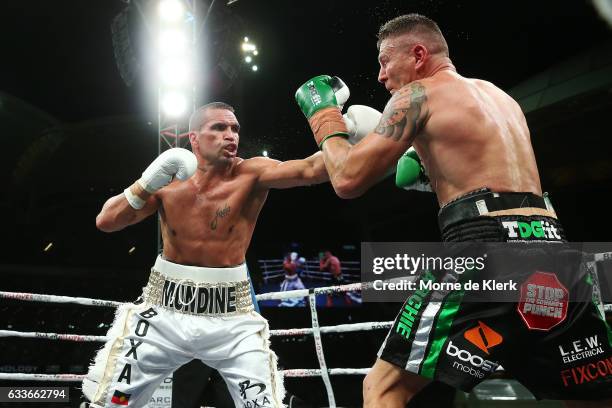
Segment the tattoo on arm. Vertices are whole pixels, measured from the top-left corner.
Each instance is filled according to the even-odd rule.
[[[380,121],[374,132],[380,135],[391,138],[397,141],[407,139],[411,144],[414,139],[423,121],[422,108],[427,99],[425,87],[420,82],[415,82],[397,91],[389,101],[386,106]]]
[[[230,211],[230,206],[226,203],[224,207],[222,208],[217,208],[215,218],[211,221],[210,226],[212,230],[216,230],[217,229],[218,221],[219,218],[222,218],[228,215]]]

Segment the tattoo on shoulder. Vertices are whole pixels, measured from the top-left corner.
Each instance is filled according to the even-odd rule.
[[[420,82],[414,82],[397,91],[388,102],[378,125],[375,130],[375,133],[398,141],[408,139],[411,144],[414,139],[423,121],[422,109],[424,104],[427,100],[426,89]]]

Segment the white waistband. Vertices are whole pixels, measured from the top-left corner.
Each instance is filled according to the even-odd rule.
[[[248,275],[247,268],[245,263],[234,267],[210,267],[192,266],[179,264],[168,261],[158,256],[154,265],[153,269],[166,276],[177,280],[186,279],[196,282],[203,282],[214,283],[225,282],[242,281],[248,279]]]

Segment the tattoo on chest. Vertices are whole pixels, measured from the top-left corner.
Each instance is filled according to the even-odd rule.
[[[210,226],[212,230],[216,230],[218,225],[218,220],[228,215],[230,211],[230,206],[226,203],[224,207],[222,208],[218,208],[215,215],[214,219],[211,221]]]
[[[392,138],[398,141],[407,137],[410,143],[414,140],[421,124],[422,119],[425,115],[421,115],[423,105],[427,100],[426,89],[421,83],[415,82],[404,88],[397,91],[389,101],[377,126],[375,132],[383,136]]]

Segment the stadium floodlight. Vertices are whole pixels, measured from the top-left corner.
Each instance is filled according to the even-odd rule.
[[[160,78],[164,85],[172,87],[184,84],[190,78],[189,71],[187,66],[184,62],[177,60],[167,60],[162,63],[159,70]]]
[[[245,58],[245,62],[250,63],[252,62],[252,57],[250,56],[246,56]]]
[[[188,43],[186,34],[182,31],[177,29],[166,29],[160,33],[159,38],[159,50],[161,55],[168,57],[173,56],[177,56],[185,55],[187,48],[187,43]]]
[[[258,67],[257,65],[253,65],[252,67],[252,71],[258,71]]]
[[[162,96],[161,101],[161,105],[163,110],[165,114],[171,117],[176,117],[180,116],[186,112],[188,106],[188,102],[187,98],[184,94],[175,91],[171,91]]]
[[[158,154],[167,148],[180,147],[186,141],[181,133],[188,115],[193,111],[197,93],[195,79],[197,69],[196,60],[198,40],[195,35],[198,31],[200,18],[196,12],[196,1],[190,0],[153,0],[157,8],[156,34],[153,38],[156,43],[157,48],[155,52],[157,59],[154,63],[158,99]],[[163,247],[158,223],[157,240],[157,252]],[[135,245],[127,252],[131,254],[137,250]]]
[[[268,157],[268,152],[267,150],[263,150],[262,153],[262,154],[264,157]]]
[[[253,53],[254,56],[257,56],[258,55],[258,51],[256,50],[254,50]]]
[[[244,42],[242,45],[242,50],[246,52],[252,52],[256,51],[256,45],[252,43]]]
[[[159,4],[159,10],[160,18],[165,21],[170,22],[176,22],[182,19],[185,15],[185,11],[182,2],[179,0],[162,0]]]

